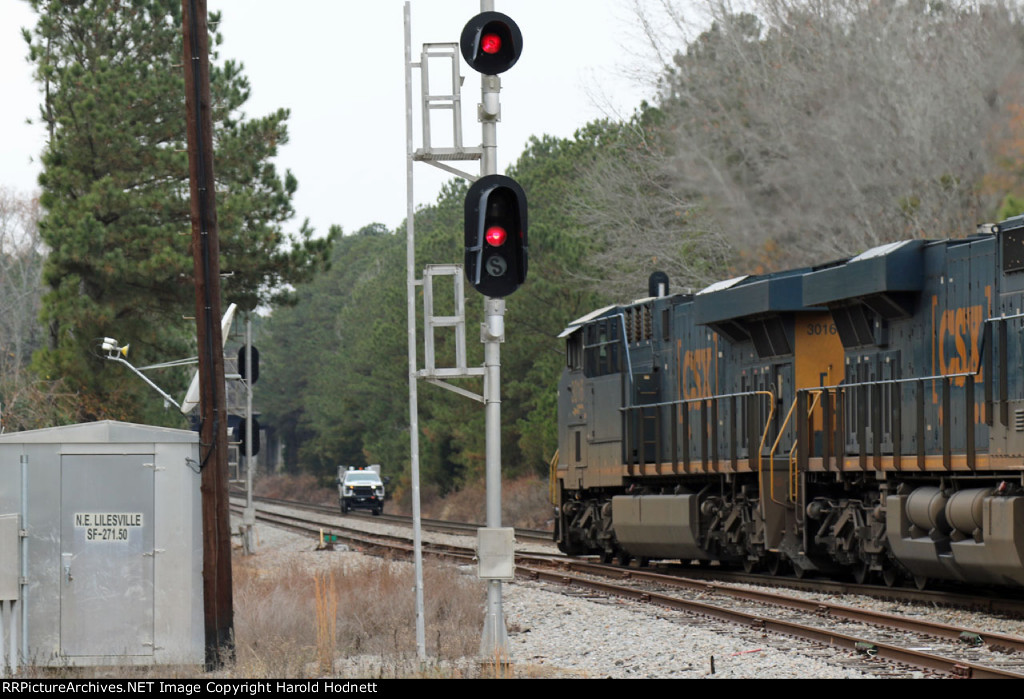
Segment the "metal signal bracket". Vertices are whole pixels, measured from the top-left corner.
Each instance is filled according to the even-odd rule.
[[[445,379],[478,377],[484,375],[485,371],[484,367],[467,367],[466,335],[464,301],[464,273],[461,265],[444,264],[442,265],[428,265],[424,271],[423,288],[424,310],[424,352],[425,368],[417,372],[418,377],[464,396],[483,402],[483,396],[446,382]],[[435,332],[436,328],[453,328],[455,333],[455,366],[444,368],[437,367]],[[452,277],[454,312],[450,315],[436,315],[435,308],[434,279],[439,277]]]
[[[420,69],[421,78],[422,126],[423,147],[413,151],[413,160],[423,162],[474,182],[477,177],[447,164],[447,161],[480,161],[483,155],[483,147],[466,147],[462,141],[461,88],[463,79],[459,73],[459,57],[460,51],[458,43],[426,43],[422,45],[420,62],[409,64]],[[452,145],[444,147],[432,146],[431,129],[431,114],[439,110],[451,111],[452,121]],[[449,60],[451,81],[447,92],[440,94],[431,94],[429,65],[432,60]]]

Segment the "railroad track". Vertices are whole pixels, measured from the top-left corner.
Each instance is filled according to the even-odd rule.
[[[527,570],[548,582],[598,591],[748,627],[818,642],[878,658],[959,677],[982,678],[1024,678],[1024,638],[830,602],[818,598],[808,599],[772,591],[759,590],[637,570],[619,570],[600,564],[572,563],[574,574],[567,575],[556,569]],[[524,566],[517,565],[517,574],[525,574]],[[608,577],[619,579],[608,583]]]
[[[475,536],[477,529],[486,526],[482,524],[462,523],[431,519],[421,518],[421,526],[434,531],[463,535]],[[320,505],[273,498],[257,497],[253,502],[270,504],[324,514],[340,516],[340,512],[337,506]],[[354,511],[344,516],[361,518],[404,526],[411,526],[411,516],[382,513],[375,516],[364,512]],[[537,541],[552,542],[552,532],[543,530],[516,528],[516,539]],[[233,493],[232,498],[244,497],[244,495]]]
[[[1014,618],[1024,618],[1024,602],[1017,593],[994,589],[980,593],[966,593],[959,589],[949,588],[919,590],[912,587],[892,587],[816,578],[799,578],[792,576],[774,576],[767,574],[750,573],[716,567],[700,567],[688,565],[657,563],[650,566],[652,570],[713,582],[757,585],[809,592],[822,595],[858,595],[902,603],[955,608],[1003,615]]]
[[[954,677],[1024,679],[1024,638],[900,615],[881,612],[775,592],[769,592],[638,569],[625,569],[556,556],[517,555],[517,578],[540,581],[563,590],[586,590],[728,623],[747,631],[798,638],[858,655],[866,666],[885,671],[884,661]],[[338,514],[330,509],[331,520],[326,529],[333,535],[366,552],[411,553],[411,544],[404,535],[370,533],[356,527],[356,522],[338,525]],[[258,512],[260,521],[312,534],[325,530],[324,521],[314,509],[311,516]],[[424,553],[465,563],[473,560],[476,552],[470,547],[424,543]],[[380,517],[367,517],[367,521],[385,523]]]
[[[1015,593],[1008,597],[1004,591],[994,590],[975,594],[965,593],[958,589],[931,589],[921,590],[911,587],[891,587],[808,577],[802,578],[751,573],[714,566],[694,566],[686,564],[655,563],[648,568],[629,567],[623,570],[649,570],[704,580],[710,583],[746,584],[788,589],[823,595],[859,595],[909,604],[929,605],[985,612],[1024,619],[1024,601]],[[475,536],[477,529],[483,525],[424,519],[420,521],[425,530],[461,535]],[[256,498],[260,502],[331,515],[339,515],[338,508],[271,498]],[[403,515],[383,514],[376,517],[366,513],[351,513],[345,516],[410,527],[412,518]],[[548,531],[516,528],[516,541],[552,543],[552,533]],[[594,565],[590,557],[565,558],[568,568],[581,568]]]

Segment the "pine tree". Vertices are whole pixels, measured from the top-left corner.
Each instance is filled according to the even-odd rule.
[[[36,355],[34,366],[44,377],[61,379],[81,396],[81,419],[109,418],[164,421],[157,398],[137,379],[103,361],[95,351],[100,337],[111,336],[130,345],[136,365],[187,356],[192,343],[194,298],[191,257],[180,1],[172,0],[28,0],[40,18],[33,32],[23,31],[43,96],[41,119],[50,137],[43,154],[41,237],[50,250],[43,277],[50,290],[43,302],[42,320],[50,329],[49,347]],[[296,234],[286,235],[282,227],[294,214],[290,200],[298,184],[290,172],[279,176],[270,160],[288,139],[286,109],[252,121],[238,116],[250,93],[240,64],[227,61],[221,66],[212,55],[211,86],[214,108],[215,168],[224,298],[247,309],[280,296],[288,284],[307,279],[327,257],[330,237],[316,240],[305,222]],[[220,16],[210,15],[211,46],[219,45]],[[184,376],[160,378],[162,383],[185,382]]]

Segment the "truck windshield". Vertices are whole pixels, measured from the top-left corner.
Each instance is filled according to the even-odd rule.
[[[355,472],[353,473],[348,473],[345,478],[346,483],[379,483],[379,478],[374,472]]]

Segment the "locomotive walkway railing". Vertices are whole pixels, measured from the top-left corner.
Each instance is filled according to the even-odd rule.
[[[794,415],[803,416],[796,420],[795,448],[797,469],[806,471],[810,458],[820,458],[825,470],[840,471],[851,453],[847,446],[852,436],[859,470],[881,470],[883,455],[891,458],[894,470],[904,470],[908,455],[903,452],[904,391],[914,388],[917,470],[926,470],[927,448],[926,396],[929,383],[936,387],[941,400],[940,439],[943,468],[952,471],[954,422],[963,422],[964,461],[971,470],[975,468],[977,457],[975,406],[977,371],[800,389],[766,456],[771,464]],[[752,470],[762,471],[763,449],[773,431],[776,396],[770,391],[752,391],[620,407],[624,419],[623,461],[634,475],[650,464],[657,469],[672,468],[666,474],[693,473],[695,460],[702,471],[718,472],[723,459],[735,473],[745,450]],[[722,411],[727,415],[727,451],[722,454],[718,425]],[[882,394],[889,391],[888,430],[883,425]],[[964,386],[958,406],[953,404],[953,384],[962,381]],[[740,425],[746,425],[746,450],[740,437]],[[815,448],[811,435],[821,434],[821,448]],[[962,420],[953,420],[953,407],[961,408]],[[821,428],[816,429],[815,413],[821,407]],[[700,442],[696,459],[692,456],[695,441]],[[767,410],[756,404],[757,399],[765,399]],[[698,424],[691,425],[693,412],[698,412]],[[988,407],[986,421],[991,424],[992,409]],[[667,445],[663,437],[667,422],[669,434]],[[754,451],[749,444],[759,444]],[[756,417],[766,413],[762,421]]]
[[[718,428],[720,403],[726,403],[729,421],[727,458],[732,472],[738,472],[742,451],[738,422],[747,426],[746,443],[759,445],[753,456],[760,466],[761,455],[772,428],[776,398],[772,391],[759,390],[622,407],[624,424],[623,460],[632,475],[650,464],[655,465],[660,476],[663,465],[671,464],[670,474],[694,473],[694,460],[691,456],[695,433],[699,442],[699,462],[702,472],[715,472],[719,470],[720,456]],[[669,460],[664,459],[662,435],[665,421],[669,426]],[[695,430],[691,430],[691,416],[694,406],[698,406],[699,422]],[[763,423],[750,417],[764,413],[768,414]],[[645,439],[645,429],[649,424],[653,433],[650,440]],[[767,402],[767,410],[763,410],[757,405],[758,399]],[[649,456],[647,445],[653,446]],[[748,459],[751,451],[748,447]]]
[[[974,371],[898,379],[886,379],[799,389],[785,419],[780,427],[774,426],[776,395],[771,391],[760,390],[626,406],[621,408],[623,423],[623,461],[630,475],[654,475],[703,472],[739,472],[741,459],[748,459],[747,468],[763,479],[763,461],[773,464],[777,450],[789,436],[789,500],[797,500],[798,472],[809,470],[811,459],[820,459],[820,467],[827,471],[849,470],[874,471],[977,470],[979,453],[989,450],[982,426],[1009,425],[1009,382],[1008,321],[1024,319],[1024,314],[984,319]],[[910,452],[905,449],[904,416],[909,405],[914,429],[906,431],[915,444]],[[768,454],[762,455],[774,429],[774,441]],[[774,495],[774,468],[769,468],[771,491]],[[796,414],[795,435],[790,434],[792,415]],[[978,420],[978,405],[983,408],[983,419]],[[932,415],[926,409],[931,394]],[[978,395],[979,382],[984,393],[981,401]],[[624,398],[634,392],[624,388]],[[724,452],[719,441],[727,441]]]
[[[864,382],[798,390],[795,403],[797,415],[806,416],[797,422],[797,469],[807,470],[810,458],[820,458],[826,471],[842,471],[849,455],[856,457],[858,470],[883,470],[883,456],[891,459],[893,471],[905,470],[908,455],[916,464],[916,470],[925,471],[927,464],[929,427],[938,429],[943,469],[953,470],[954,423],[963,422],[962,447],[966,466],[973,471],[977,464],[976,371],[955,374]],[[916,442],[916,456],[904,453],[903,442],[904,399],[908,389],[912,389]],[[938,425],[928,425],[925,396],[931,391],[940,402]],[[819,395],[822,410],[821,429],[815,430],[814,411],[807,408],[810,395]],[[961,382],[964,388],[959,404],[961,420],[954,420],[952,384]],[[821,449],[815,449],[811,438],[817,431],[822,437]],[[855,448],[851,454],[847,447],[852,435]],[[883,415],[883,402],[889,405],[888,415]],[[887,390],[888,400],[882,401]]]
[[[1024,319],[1024,314],[985,318],[977,353],[977,365],[973,371],[900,379],[891,379],[798,390],[796,400],[797,415],[808,416],[797,424],[797,451],[796,470],[807,470],[810,458],[821,458],[826,470],[841,470],[846,462],[848,434],[853,435],[858,468],[863,471],[883,469],[883,456],[889,456],[894,471],[908,470],[905,462],[909,456],[915,470],[927,470],[929,452],[941,454],[941,469],[953,471],[955,454],[963,454],[963,466],[973,472],[978,466],[978,431],[982,425],[992,427],[997,419],[1003,428],[1009,425],[1009,382],[1008,321]],[[908,387],[915,389],[913,398],[916,444],[915,453],[905,454],[903,446],[903,400]],[[806,409],[807,396],[818,391],[822,394],[822,426],[832,426],[822,430],[823,441],[821,449],[815,450],[810,437],[813,433],[813,412]],[[926,398],[930,383],[933,404],[939,403],[937,427],[939,451],[927,446],[929,428],[926,419]],[[983,387],[984,420],[977,420],[977,382],[981,379]],[[851,416],[852,427],[847,431],[845,409],[852,402],[855,413]],[[882,415],[883,393],[890,391],[888,399],[890,410],[887,416]],[[953,385],[963,386],[958,406],[954,406]],[[962,436],[954,433],[955,415],[961,416]],[[888,431],[882,425],[886,417],[889,421]],[[954,413],[953,407],[962,407],[962,412]],[[963,438],[954,445],[957,435]],[[890,439],[882,439],[887,431]]]

